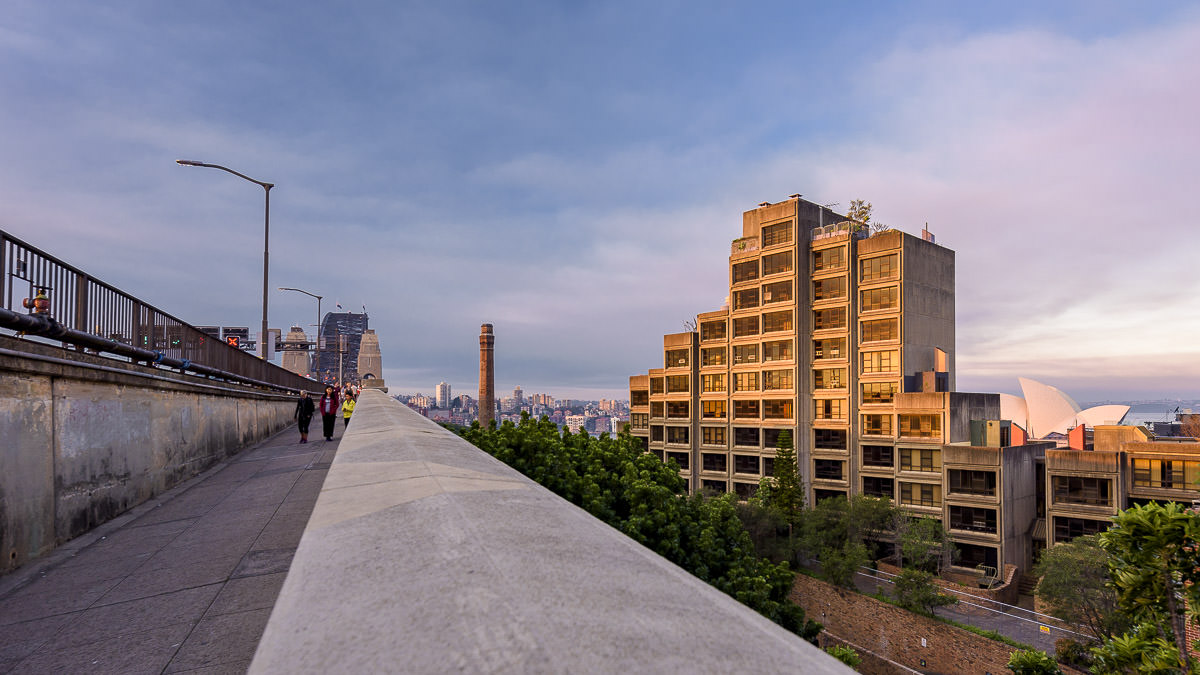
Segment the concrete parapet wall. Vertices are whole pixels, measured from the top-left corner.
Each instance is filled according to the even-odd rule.
[[[249,671],[254,673],[299,672],[851,672],[842,664],[440,427],[379,392],[364,390],[325,482]]]
[[[194,377],[0,336],[0,573],[6,572],[177,484],[291,423],[295,399]]]

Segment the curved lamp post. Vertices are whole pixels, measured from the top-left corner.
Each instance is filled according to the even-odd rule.
[[[265,191],[264,245],[263,280],[262,323],[258,349],[260,358],[266,360],[267,348],[266,342],[269,338],[268,331],[268,281],[269,259],[269,193],[274,184],[257,180],[224,166],[191,160],[180,160],[175,163],[185,166],[191,166],[211,168],[222,170],[263,187]]]
[[[317,340],[314,346],[314,355],[318,355],[320,351],[321,321],[321,301],[323,296],[314,294],[299,288],[285,287],[279,287],[278,291],[292,291],[304,294],[317,299],[318,310],[316,328]]]

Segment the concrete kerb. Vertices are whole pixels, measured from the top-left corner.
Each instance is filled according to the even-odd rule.
[[[841,663],[380,392],[364,391],[352,422],[340,444],[249,672],[438,672],[447,670],[529,672],[657,672],[757,670],[768,672],[850,672]]]
[[[246,453],[267,445],[285,433],[294,433],[289,426],[284,429],[240,451],[232,457],[222,460],[203,472],[186,480],[84,533],[59,545],[49,553],[33,560],[18,568],[0,576],[0,599],[7,597],[53,569],[66,564],[82,550],[106,538],[130,523],[169,503],[241,458]]]

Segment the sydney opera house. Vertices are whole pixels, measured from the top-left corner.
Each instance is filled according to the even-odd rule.
[[[1066,437],[1070,430],[1079,426],[1094,427],[1100,425],[1119,425],[1130,409],[1128,405],[1109,405],[1095,406],[1084,410],[1069,396],[1057,388],[1026,378],[1018,378],[1024,398],[1008,394],[1000,394],[1001,418],[1020,426],[1030,438],[1037,439],[1053,438],[1057,436]]]

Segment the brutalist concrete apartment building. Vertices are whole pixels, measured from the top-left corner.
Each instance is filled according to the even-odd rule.
[[[1016,515],[1002,504],[995,479],[979,488],[992,496],[981,498],[972,487],[975,463],[993,478],[1001,461],[1027,465],[1032,483],[1034,464],[1024,453],[1044,451],[1040,444],[1005,453],[998,430],[980,426],[999,419],[999,394],[954,393],[954,252],[931,241],[892,230],[872,234],[820,206],[797,197],[744,212],[742,236],[731,243],[728,307],[697,315],[697,331],[664,335],[663,367],[630,378],[631,427],[649,451],[678,463],[692,490],[731,491],[748,498],[762,477],[771,475],[776,443],[782,430],[791,432],[810,500],[860,493],[889,496],[903,506],[961,526],[959,541],[965,565],[1009,563],[1026,568],[1030,553],[1023,537],[1005,539],[1005,529],[1026,531],[1036,508],[1033,498],[1016,504]],[[943,445],[962,442],[979,450],[956,452],[957,467],[946,469]],[[947,482],[967,486],[948,496]],[[982,451],[989,437],[995,447]]]

